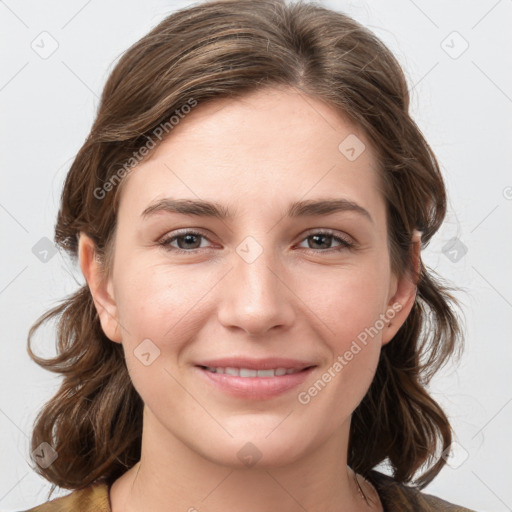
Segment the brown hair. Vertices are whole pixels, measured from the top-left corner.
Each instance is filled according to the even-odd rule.
[[[412,230],[421,230],[423,249],[442,223],[446,210],[446,191],[436,158],[409,113],[409,94],[404,74],[394,56],[372,33],[346,15],[309,3],[286,4],[284,0],[223,0],[200,3],[171,14],[123,54],[107,80],[96,119],[88,137],[76,157],[65,181],[54,240],[75,259],[77,255],[77,236],[82,231],[93,239],[109,270],[117,207],[127,162],[158,133],[158,126],[170,126],[169,119],[194,100],[200,105],[219,98],[238,98],[261,87],[291,86],[330,105],[362,128],[379,156],[382,190],[387,206],[388,239],[392,269],[399,276],[409,269]],[[28,355],[41,366],[63,376],[61,387],[36,418],[32,439],[32,450],[47,441],[59,455],[50,466],[33,468],[53,484],[70,489],[83,488],[98,480],[111,484],[140,459],[143,404],[129,377],[121,344],[111,342],[103,332],[87,285],[41,317],[28,333]],[[451,444],[451,428],[445,413],[424,388],[436,371],[461,347],[461,328],[453,306],[458,305],[447,286],[421,262],[414,307],[392,341],[383,347],[373,383],[352,417],[347,464],[365,477],[378,463],[388,462],[398,482],[410,482],[421,467],[429,468],[414,482],[421,489],[435,477],[445,463],[439,452]],[[47,359],[37,357],[29,347],[34,331],[50,318],[58,319],[58,356]]]

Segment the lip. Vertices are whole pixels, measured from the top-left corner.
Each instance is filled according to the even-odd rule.
[[[302,370],[310,366],[315,366],[315,363],[308,361],[297,360],[286,358],[268,358],[258,359],[239,357],[231,357],[229,358],[223,358],[206,360],[196,363],[197,366],[223,368],[227,367],[242,368],[261,370],[276,368],[295,369]]]
[[[195,368],[199,374],[218,390],[228,395],[244,399],[263,400],[278,396],[302,384],[317,366],[307,362],[288,359],[275,358],[258,360],[242,358],[225,358],[200,362]],[[297,369],[302,370],[296,373],[270,377],[242,377],[225,374],[214,373],[202,367],[230,367],[260,370],[275,368]]]

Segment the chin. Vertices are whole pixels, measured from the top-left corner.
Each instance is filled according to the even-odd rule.
[[[235,469],[258,469],[282,467],[293,463],[307,452],[307,446],[303,433],[298,440],[288,435],[284,431],[281,436],[273,432],[267,439],[268,431],[244,435],[237,435],[226,443],[214,442],[203,449],[201,454],[212,463]],[[214,452],[211,447],[216,447]]]

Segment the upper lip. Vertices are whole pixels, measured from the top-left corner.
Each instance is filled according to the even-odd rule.
[[[206,360],[197,363],[196,366],[201,366],[215,368],[223,368],[227,367],[260,370],[281,368],[290,369],[300,369],[300,370],[316,365],[310,362],[286,358],[265,358],[261,359],[230,357],[229,358],[225,358]]]

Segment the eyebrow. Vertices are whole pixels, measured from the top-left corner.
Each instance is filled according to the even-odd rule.
[[[226,207],[216,202],[203,200],[163,198],[151,204],[142,212],[141,216],[145,218],[160,212],[164,212],[217,218],[222,220],[233,218],[233,213]],[[287,216],[293,218],[307,216],[326,215],[344,211],[348,211],[358,213],[373,223],[373,219],[368,211],[357,203],[347,199],[340,198],[338,199],[326,199],[299,201],[291,204],[287,212]]]

